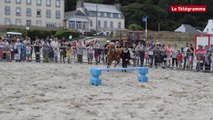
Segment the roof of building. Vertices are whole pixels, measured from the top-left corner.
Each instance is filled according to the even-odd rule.
[[[110,5],[100,4],[88,3],[84,3],[84,7],[89,11],[96,11],[96,4],[97,6],[97,11],[102,12],[119,13],[121,13],[121,11],[117,9],[115,5]]]
[[[75,10],[73,11],[65,12],[65,16],[64,14],[65,18],[66,19],[67,19],[72,16],[76,16],[74,15],[79,16],[86,16],[84,13],[79,10]]]
[[[188,24],[182,24],[180,27],[175,30],[175,32],[182,32],[195,33],[201,33],[201,31],[195,28]]]
[[[203,31],[204,32],[209,34],[213,34],[213,19],[209,19],[207,24]]]

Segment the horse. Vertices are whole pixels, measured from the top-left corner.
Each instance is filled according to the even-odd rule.
[[[107,68],[110,68],[110,64],[111,65],[113,61],[116,61],[116,63],[114,67],[116,67],[120,62],[120,56],[122,52],[122,48],[116,48],[114,43],[110,43],[107,47],[108,47],[107,60]]]

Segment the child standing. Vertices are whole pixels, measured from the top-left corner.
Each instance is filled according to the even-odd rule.
[[[123,68],[127,68],[128,61],[132,58],[130,58],[130,53],[127,47],[125,47],[121,54],[122,62],[122,66]],[[123,71],[126,72],[126,70]]]
[[[182,51],[178,50],[177,57],[178,64],[177,68],[180,68],[178,69],[182,68],[182,61],[183,57],[181,52]]]

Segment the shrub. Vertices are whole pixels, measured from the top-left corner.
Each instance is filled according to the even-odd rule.
[[[65,37],[65,39],[69,39],[69,36],[72,35],[72,38],[79,38],[80,34],[81,33],[73,31],[69,31],[59,30],[61,31],[57,31],[54,36],[60,39],[63,39],[61,38]]]
[[[29,37],[33,40],[37,39],[36,38],[36,37],[40,39],[44,38],[45,40],[47,37],[51,37],[52,35],[51,31],[43,30],[38,30],[34,29],[36,30],[28,30],[27,35]]]

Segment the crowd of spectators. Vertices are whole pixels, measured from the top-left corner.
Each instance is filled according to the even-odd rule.
[[[62,63],[74,64],[75,63],[83,63],[85,59],[83,58],[87,58],[87,63],[90,64],[96,63],[94,64],[106,63],[107,55],[106,57],[107,51],[107,45],[110,44],[108,40],[106,44],[102,44],[99,40],[91,41],[79,41],[81,40],[73,41],[69,41],[64,38],[60,40],[56,38],[39,39],[31,40],[30,38],[22,39],[15,38],[10,40],[0,38],[0,61],[4,61],[13,62],[11,61],[20,62],[33,62],[31,61],[39,62]],[[159,67],[165,68],[188,69],[195,69],[199,71],[202,70],[213,70],[213,45],[209,46],[203,46],[199,45],[197,50],[195,50],[192,44],[185,43],[187,44],[184,47],[178,48],[176,44],[169,44],[165,45],[158,42],[154,42],[146,43],[139,42],[136,44],[132,44],[132,46],[128,48],[130,55],[130,60],[133,66],[146,66],[158,68]],[[118,48],[123,48],[124,46],[118,42],[116,42],[115,45]]]

